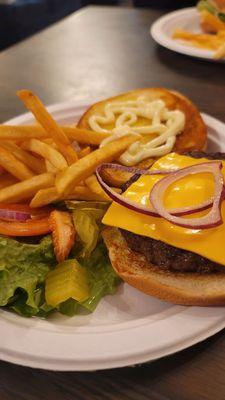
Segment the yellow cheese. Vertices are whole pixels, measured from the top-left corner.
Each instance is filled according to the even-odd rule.
[[[173,246],[196,253],[209,259],[225,266],[225,223],[217,227],[208,229],[189,229],[177,226],[161,218],[148,216],[132,211],[125,207],[113,202],[104,217],[103,223],[110,226],[115,226],[137,234],[145,236],[162,241]],[[211,197],[214,192],[214,180],[212,174],[208,173],[200,173],[202,174],[190,175],[174,183],[167,189],[164,201],[167,208],[177,208],[186,206],[197,205]],[[149,204],[149,193],[156,181],[162,178],[162,174],[155,176],[142,176],[133,184],[128,189],[124,194],[124,196],[140,204],[145,205]],[[161,158],[153,165],[151,169],[172,169],[183,168],[192,165],[202,163],[209,160],[203,159],[194,159],[190,157],[175,154],[171,153]],[[188,217],[193,218],[206,214],[209,211],[202,211],[194,214]],[[222,204],[222,211],[223,221],[225,221],[225,201]],[[223,162],[223,167],[222,171],[225,178],[225,162]]]

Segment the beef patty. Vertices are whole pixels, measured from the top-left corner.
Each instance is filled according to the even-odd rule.
[[[160,241],[147,237],[139,235],[120,229],[120,230],[130,249],[144,255],[149,262],[159,267],[166,269],[184,272],[197,272],[202,273],[225,272],[225,268],[219,264],[192,252],[177,248]],[[206,153],[198,151],[193,151],[185,154],[194,158],[201,158],[225,160],[225,153]],[[135,180],[131,178],[132,179],[126,185],[126,189]]]

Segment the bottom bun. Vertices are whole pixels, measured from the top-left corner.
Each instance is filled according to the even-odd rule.
[[[126,282],[144,293],[175,304],[186,305],[204,306],[219,305],[225,305],[225,266],[224,272],[218,272],[206,274],[171,271],[162,269],[148,262],[144,256],[131,250],[128,246],[119,229],[110,227],[105,229],[102,234],[104,241],[108,249],[111,262],[114,269],[121,278]]]

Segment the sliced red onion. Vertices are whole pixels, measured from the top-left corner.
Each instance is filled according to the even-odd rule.
[[[2,219],[10,221],[14,221],[14,220],[23,222],[29,219],[31,219],[31,214],[28,212],[21,211],[17,211],[10,209],[0,209],[0,219]]]
[[[112,200],[123,206],[139,213],[156,217],[160,216],[158,213],[151,205],[147,206],[143,206],[133,201],[128,199],[112,190],[104,181],[101,176],[101,174],[104,170],[109,169],[117,170],[129,173],[133,173],[136,175],[146,175],[150,176],[155,175],[162,175],[169,174],[169,176],[178,171],[170,170],[158,170],[150,171],[142,169],[138,169],[134,167],[127,167],[116,164],[104,163],[99,166],[96,170],[96,176],[100,184],[103,189],[108,195]],[[185,215],[204,210],[210,207],[213,203],[213,199],[211,198],[197,206],[193,206],[181,208],[174,208],[167,211],[173,215]]]
[[[224,196],[224,182],[223,175],[221,171],[222,165],[221,161],[216,161],[212,162],[207,162],[187,167],[177,171],[170,175],[163,178],[155,184],[150,193],[150,200],[153,207],[160,216],[176,225],[193,229],[205,229],[215,227],[222,224],[221,208],[220,206]],[[204,216],[191,219],[183,218],[171,214],[170,210],[166,209],[163,204],[163,199],[167,188],[173,183],[188,175],[196,174],[199,173],[212,173],[215,183],[214,197],[211,210]]]

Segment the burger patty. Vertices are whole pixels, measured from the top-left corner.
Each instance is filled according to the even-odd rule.
[[[212,272],[225,271],[224,267],[192,252],[177,248],[160,241],[147,237],[139,235],[120,229],[121,232],[126,241],[129,248],[134,251],[143,254],[149,262],[161,268],[183,272],[192,272],[207,273]]]
[[[121,232],[131,250],[143,254],[149,262],[161,268],[183,272],[188,272],[209,273],[225,271],[223,266],[208,259],[192,252],[177,248],[160,241],[147,237],[135,234],[125,230],[120,229]],[[193,151],[185,154],[194,158],[201,158],[225,160],[225,153],[206,153],[199,151]],[[126,189],[134,180],[134,179],[126,185]]]

